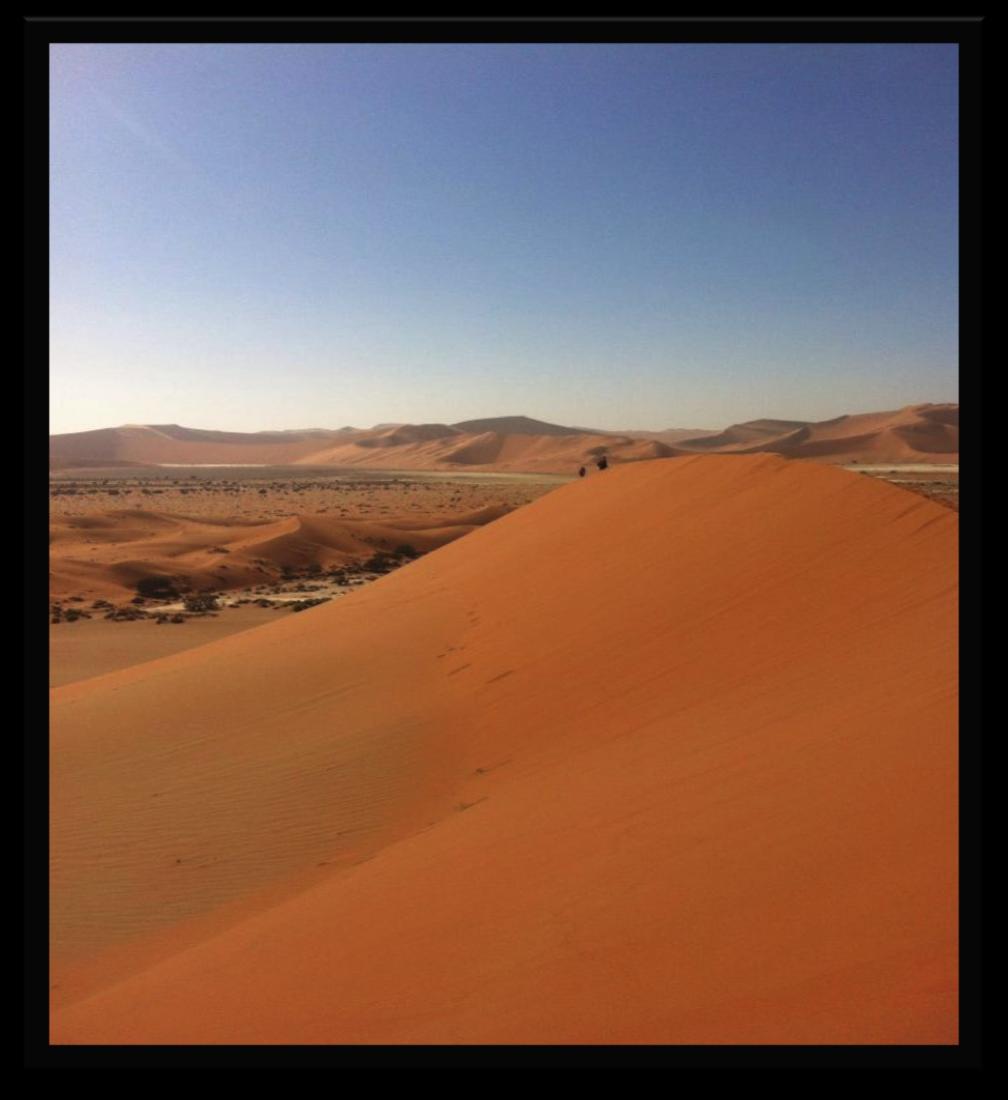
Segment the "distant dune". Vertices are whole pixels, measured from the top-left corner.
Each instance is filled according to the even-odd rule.
[[[294,432],[233,433],[188,429],[177,425],[129,426],[50,437],[50,467],[58,470],[106,465],[171,463],[298,464],[410,470],[480,469],[519,472],[570,473],[605,452],[612,463],[695,453],[772,453],[829,462],[879,461],[941,463],[958,462],[958,405],[917,405],[894,411],[841,417],[820,423],[766,419],[734,425],[717,434],[691,429],[620,433],[564,427],[519,416],[466,421],[456,424],[380,425],[372,429],[309,430]]]
[[[758,420],[733,426],[718,435],[678,442],[677,453],[699,452],[710,453],[775,453],[788,456],[842,462],[917,462],[941,464],[958,462],[959,436],[959,406],[949,404],[911,406],[895,411],[844,416],[818,423],[780,420]]]
[[[50,522],[50,595],[56,597],[82,592],[93,598],[135,596],[137,583],[143,578],[165,577],[197,590],[227,590],[261,583],[277,565],[300,569],[314,563],[327,568],[406,544],[423,553],[440,546],[501,515],[504,507],[446,518],[398,518],[390,521],[347,519],[324,515],[297,515],[270,521],[190,517],[139,510],[113,510],[102,515],[58,517]]]
[[[768,455],[695,457],[626,465],[564,486],[339,601],[185,652],[51,691],[51,1040],[56,1043],[367,1043],[950,1044],[957,1043],[957,513],[845,470]]]
[[[98,465],[179,463],[292,464],[324,448],[327,444],[352,437],[356,429],[330,431],[237,433],[191,429],[175,425],[126,425],[122,427],[50,436],[50,467],[55,469]]]
[[[655,440],[665,443],[675,443],[685,440],[710,436],[716,434],[709,429],[692,429],[671,428],[658,431],[647,431],[634,429],[618,431],[612,434],[623,435],[631,439],[640,439]]]
[[[584,430],[549,423],[522,416],[510,416],[508,417],[489,418],[460,422],[455,426],[465,432],[480,434],[488,432],[510,435],[559,436],[577,435]]]

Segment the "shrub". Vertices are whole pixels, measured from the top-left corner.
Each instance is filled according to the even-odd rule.
[[[210,593],[204,593],[202,594],[194,594],[186,596],[184,600],[184,607],[187,612],[198,613],[210,611],[218,609],[218,598],[216,594]]]
[[[387,573],[398,564],[384,552],[377,552],[361,564],[364,571],[380,573]]]
[[[146,598],[172,600],[181,597],[173,578],[166,576],[151,576],[142,578],[138,581],[136,587],[139,595]]]
[[[315,598],[296,601],[292,602],[290,606],[292,611],[299,612],[329,601],[329,597]]]

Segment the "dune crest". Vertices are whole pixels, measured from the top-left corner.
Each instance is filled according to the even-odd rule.
[[[392,574],[347,600],[200,648],[52,691],[52,1042],[69,1043],[955,1043],[957,1034],[956,759],[958,515],[935,504],[845,471],[775,457],[707,455],[628,465],[567,485]]]

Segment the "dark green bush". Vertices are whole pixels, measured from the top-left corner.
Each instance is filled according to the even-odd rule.
[[[172,600],[181,597],[173,578],[166,576],[152,576],[139,579],[136,586],[139,595],[147,598]]]

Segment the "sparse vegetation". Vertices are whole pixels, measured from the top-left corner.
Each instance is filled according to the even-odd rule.
[[[150,599],[173,600],[180,598],[181,594],[173,578],[166,576],[151,576],[142,578],[136,584],[138,595]]]
[[[299,612],[329,601],[331,597],[322,597],[320,598],[314,598],[296,601],[290,604],[291,611]]]
[[[365,572],[370,572],[384,574],[389,572],[396,567],[399,563],[385,551],[378,551],[363,563],[361,567]]]
[[[133,621],[143,619],[147,619],[149,616],[147,612],[136,607],[124,606],[123,607],[113,608],[104,615],[105,620],[119,621]]]
[[[189,594],[184,598],[183,605],[186,611],[192,613],[204,613],[217,610],[219,609],[218,595],[214,593]]]

